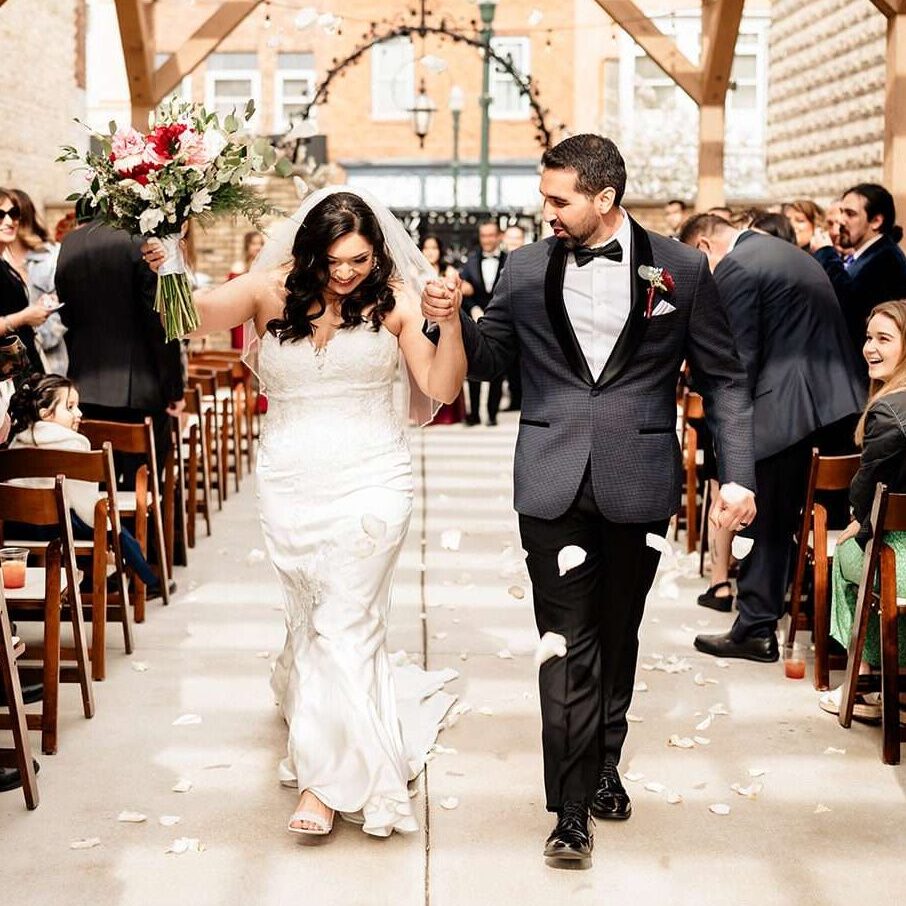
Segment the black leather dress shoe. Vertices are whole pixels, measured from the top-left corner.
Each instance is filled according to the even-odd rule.
[[[44,690],[44,686],[42,682],[28,683],[20,683],[23,704],[27,704],[37,702],[43,700]],[[8,702],[5,689],[0,685],[0,706],[7,707]]]
[[[162,590],[160,584],[156,584],[147,587],[146,594],[146,600],[153,600],[162,597]],[[171,595],[176,593],[177,589],[176,581],[171,579],[168,583],[168,591]]]
[[[550,859],[574,861],[588,859],[593,849],[593,836],[592,829],[593,823],[590,819],[587,805],[583,802],[566,802],[558,812],[557,824],[545,843],[544,857]]]
[[[20,788],[22,785],[22,780],[20,772],[17,768],[5,768],[0,768],[0,792],[8,791]],[[35,774],[39,773],[40,767],[38,762],[33,760],[33,766]]]
[[[749,637],[738,642],[731,639],[731,633],[727,633],[718,635],[698,635],[694,641],[694,646],[698,651],[719,657],[745,659],[753,661],[770,663],[775,662],[779,659],[779,653],[777,639],[773,633],[766,637]]]
[[[597,789],[591,803],[591,813],[596,819],[613,820],[626,820],[631,816],[632,810],[631,799],[622,784],[616,765],[607,763],[601,770]]]

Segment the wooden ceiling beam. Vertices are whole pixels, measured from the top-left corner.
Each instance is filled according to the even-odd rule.
[[[723,106],[726,97],[745,0],[717,0],[703,18],[702,34],[703,38],[701,74],[702,104]]]
[[[260,4],[263,0],[226,0],[208,18],[162,65],[153,75],[153,87],[154,103],[159,102],[178,86],[181,80],[195,69]]]
[[[906,0],[869,0],[877,9],[888,18],[893,18],[897,16],[906,14]]]
[[[154,48],[153,25],[150,13],[150,6],[143,0],[115,0],[116,9],[133,111],[152,108],[155,102],[153,83],[154,61]]]
[[[681,52],[673,38],[662,33],[653,22],[632,0],[595,0],[598,4],[648,55],[670,78],[698,104],[702,103],[701,78],[701,70]]]

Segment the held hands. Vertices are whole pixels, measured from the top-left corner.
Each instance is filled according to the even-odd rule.
[[[435,322],[442,326],[459,322],[459,313],[462,303],[462,281],[458,275],[452,275],[442,280],[438,279],[430,281],[425,287],[422,294],[422,313],[425,319]]]
[[[163,245],[159,239],[152,237],[141,246],[142,257],[151,270],[156,274],[167,258]]]
[[[721,486],[718,494],[709,514],[709,523],[716,528],[725,528],[735,532],[743,530],[751,524],[756,514],[755,498],[753,492],[733,482]]]

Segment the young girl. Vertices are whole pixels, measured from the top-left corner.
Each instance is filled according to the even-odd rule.
[[[848,649],[853,626],[857,594],[861,578],[865,546],[871,535],[869,519],[877,482],[884,482],[892,493],[906,493],[906,301],[892,301],[875,306],[869,317],[863,351],[871,381],[871,396],[856,432],[856,441],[862,448],[860,468],[849,489],[853,520],[838,538],[833,562],[831,636]],[[874,614],[868,625],[860,672],[865,673],[880,665],[879,620]],[[895,551],[897,566],[897,595],[906,595],[906,532],[888,532],[884,539]],[[878,695],[857,696],[854,716],[864,719],[878,719],[882,715]],[[822,695],[819,701],[821,708],[832,713],[839,713],[842,686]],[[906,652],[906,625],[901,619],[898,625],[900,660],[902,666]]]
[[[78,433],[81,416],[78,391],[72,381],[62,376],[52,375],[33,375],[22,383],[9,401],[9,416],[12,422],[10,449],[33,448],[87,452],[91,450],[90,439]],[[66,479],[65,490],[69,503],[74,539],[89,540],[93,538],[94,507],[98,498],[99,486],[92,482]],[[158,585],[158,577],[145,558],[135,537],[125,529],[121,533],[121,545],[125,562],[149,588]],[[16,482],[25,486],[44,487],[52,485],[52,478],[20,479]]]

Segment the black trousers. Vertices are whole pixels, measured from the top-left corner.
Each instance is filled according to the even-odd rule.
[[[135,424],[143,422],[144,418],[150,416],[152,420],[159,477],[160,480],[164,462],[169,451],[171,440],[170,430],[171,418],[165,411],[143,411],[134,409],[102,406],[83,402],[80,407],[86,419]],[[138,454],[114,453],[114,463],[120,488],[124,490],[134,490],[134,478],[136,470],[145,462],[145,458]]]
[[[665,534],[668,520],[642,524],[616,524],[602,516],[595,501],[590,477],[587,473],[576,499],[565,514],[551,521],[523,515],[519,517],[521,537],[532,582],[536,622],[539,633],[554,632],[566,637],[567,656],[551,658],[541,666],[539,680],[547,810],[556,811],[568,800],[589,801],[596,788],[600,768],[606,763],[618,764],[628,728],[626,715],[632,696],[638,651],[638,632],[647,595],[656,573],[659,553],[646,545],[646,533]],[[569,544],[587,551],[585,563],[559,576],[558,552]]]
[[[755,540],[750,554],[740,561],[737,589],[738,614],[730,635],[736,642],[751,637],[765,637],[773,633],[784,611],[784,600],[788,577],[793,535],[804,500],[813,438],[809,437],[773,456],[757,461],[755,465],[757,515],[751,527],[742,534]]]
[[[489,388],[487,406],[489,420],[496,420],[499,410],[502,395],[503,377],[499,377],[489,382]],[[470,419],[477,422],[480,418],[479,411],[482,382],[468,380],[470,407],[469,415]]]

